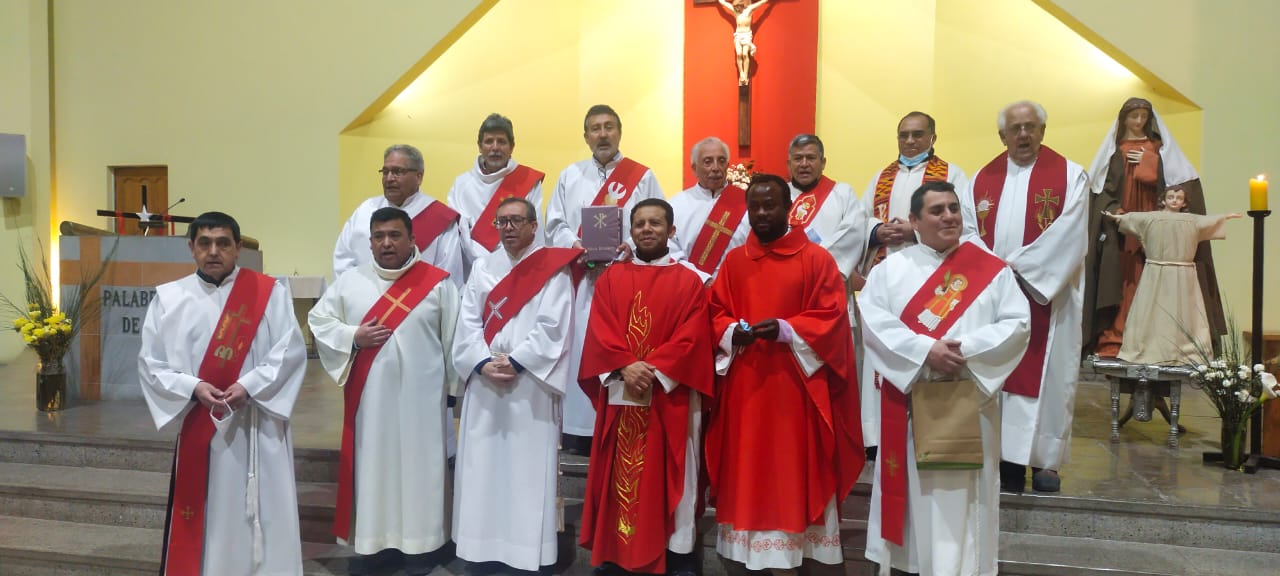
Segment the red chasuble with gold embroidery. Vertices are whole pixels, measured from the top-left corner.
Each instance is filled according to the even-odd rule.
[[[1058,218],[1063,208],[1062,203],[1067,191],[1067,162],[1065,158],[1048,147],[1042,145],[1029,179],[1022,246],[1026,246],[1039,238],[1042,232]],[[1041,388],[1051,320],[1052,304],[1038,304],[1023,288],[1031,310],[1030,339],[1028,349],[1020,363],[1006,381],[1003,388],[1005,392],[1038,399]],[[978,173],[973,183],[974,199],[980,206],[985,202],[990,210],[984,213],[979,207],[980,237],[989,249],[994,247],[997,217],[1008,169],[1008,152],[998,156]]]
[[[698,274],[680,264],[645,266],[629,262],[611,265],[596,284],[578,383],[596,407],[595,441],[589,469],[580,540],[583,547],[593,551],[591,565],[613,562],[630,572],[665,574],[666,544],[674,529],[674,512],[684,493],[686,446],[688,431],[690,388],[708,396],[714,384],[713,348],[706,291]],[[649,407],[611,405],[599,378],[642,359],[681,385],[666,393],[659,382],[651,391]]]
[[[830,254],[809,240],[801,228],[794,228],[787,235],[765,246],[752,233],[743,247],[730,251],[711,289],[712,336],[719,339],[726,327],[742,319],[751,324],[771,319],[785,320],[824,363],[812,376],[806,376],[798,364],[791,344],[762,340],[738,349],[725,376],[717,380],[716,402],[707,431],[706,458],[718,523],[731,525],[735,530],[778,530],[801,534],[807,526],[821,523],[824,508],[833,497],[839,502],[849,493],[865,463],[852,335],[848,317],[844,280]]]
[[[184,418],[175,453],[162,573],[177,575],[200,573],[202,563],[207,499],[210,443],[216,430],[209,409],[197,402]],[[274,283],[274,278],[241,267],[218,321],[218,327],[207,346],[197,377],[223,391],[237,381],[267,306]]]

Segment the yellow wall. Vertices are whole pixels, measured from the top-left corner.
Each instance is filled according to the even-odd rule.
[[[168,0],[132,0],[111,2],[53,1],[57,132],[57,217],[88,223],[103,223],[92,211],[109,205],[109,166],[137,164],[168,164],[170,199],[188,198],[176,212],[187,216],[219,208],[239,219],[244,233],[261,239],[267,273],[327,274],[331,267],[331,248],[339,226],[337,134],[481,2],[477,0],[380,0],[372,4],[341,0],[231,0],[215,2],[175,2]]]
[[[1193,163],[1198,161],[1201,112],[1174,91],[1157,91],[1030,0],[985,0],[981,3],[928,0],[907,0],[900,2],[822,2],[821,9],[818,132],[826,141],[829,175],[852,183],[861,194],[872,177],[897,157],[895,130],[900,117],[913,110],[927,111],[938,121],[938,154],[962,167],[970,176],[1003,149],[996,132],[996,117],[1000,108],[1014,100],[1033,99],[1044,105],[1050,118],[1045,143],[1087,168],[1122,104],[1129,95],[1150,98]]]
[[[341,138],[342,170],[342,218],[363,199],[380,191],[377,173],[385,146],[399,141],[421,148],[427,168],[422,187],[424,192],[443,199],[456,176],[470,167],[476,159],[476,131],[487,114],[498,111],[513,120],[516,140],[515,159],[547,173],[544,198],[549,196],[561,168],[589,156],[581,128],[584,112],[595,103],[612,105],[623,120],[622,152],[652,167],[666,195],[677,193],[689,161],[681,148],[683,3],[677,1],[603,3],[591,0],[501,1],[371,122],[348,132]]]
[[[1280,39],[1272,28],[1280,18],[1280,3],[1264,0],[1133,0],[1125,2],[1106,0],[1055,0],[1066,13],[1176,87],[1205,110],[1201,161],[1198,165],[1210,212],[1243,212],[1247,209],[1247,179],[1263,171],[1273,180],[1280,180],[1280,156],[1277,143],[1280,121],[1274,105],[1280,92]],[[1228,239],[1214,243],[1213,249],[1226,304],[1233,309],[1242,329],[1248,329],[1251,308],[1252,222],[1240,220],[1227,224]],[[1267,218],[1266,291],[1269,295],[1264,312],[1264,326],[1272,331],[1280,328],[1280,258],[1280,216]],[[1280,194],[1272,184],[1271,208],[1280,208]]]
[[[19,245],[36,255],[37,245],[49,246],[50,155],[47,10],[45,3],[26,0],[0,0],[0,132],[26,135],[28,194],[22,198],[7,198],[0,202],[0,292],[22,304],[24,294],[22,281],[16,272]],[[8,362],[23,349],[22,341],[11,329],[11,316],[7,309],[0,308],[0,362]]]

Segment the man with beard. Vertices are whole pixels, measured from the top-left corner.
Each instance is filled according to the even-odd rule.
[[[454,423],[444,410],[447,393],[456,387],[451,352],[459,301],[456,287],[444,271],[419,260],[409,216],[402,210],[387,206],[372,213],[370,243],[373,261],[341,275],[309,313],[309,321],[325,371],[344,389],[345,404],[334,531],[340,543],[350,544],[356,553],[349,563],[350,574],[369,574],[374,570],[368,557],[387,548],[404,553],[405,571],[412,576],[426,574],[445,559],[434,553],[449,541],[446,506],[447,431]]]
[[[581,209],[588,206],[619,206],[625,215],[642,199],[664,197],[651,169],[621,154],[619,148],[622,132],[622,123],[617,113],[608,105],[593,105],[584,117],[584,140],[593,153],[591,158],[571,164],[561,172],[555,191],[546,208],[546,241],[548,246],[581,249]],[[564,408],[564,445],[569,452],[585,456],[589,454],[595,415],[590,401],[579,387],[570,387]],[[572,374],[577,374],[581,361],[580,353],[584,343],[594,286],[603,269],[597,266],[587,271],[577,287],[574,304],[575,322],[570,367]],[[623,217],[622,239],[629,239],[629,222]],[[619,246],[619,255],[629,257],[630,247],[624,244]]]
[[[413,234],[422,260],[447,272],[456,285],[461,286],[464,278],[463,248],[458,213],[448,206],[422,193],[420,189],[424,171],[424,163],[421,151],[405,143],[389,146],[384,153],[383,167],[378,170],[381,178],[384,195],[367,199],[358,206],[344,225],[335,245],[334,254],[334,281],[345,271],[370,262],[373,256],[368,249],[369,241],[368,223],[373,212],[381,208],[391,206],[406,211],[413,222]]]
[[[467,272],[475,260],[497,249],[500,244],[500,233],[491,223],[501,202],[510,197],[523,197],[536,206],[541,206],[543,173],[527,166],[519,164],[511,157],[515,144],[512,122],[504,116],[494,113],[486,117],[479,129],[477,140],[479,154],[472,168],[457,177],[447,196],[447,204],[459,213],[463,232],[463,252]]]
[[[750,228],[746,217],[745,191],[736,186],[729,186],[726,177],[729,161],[729,146],[718,138],[708,137],[695,144],[691,151],[691,166],[698,180],[696,185],[677,194],[670,202],[675,214],[673,230],[681,231],[673,235],[671,243],[677,252],[675,257],[687,261],[703,273],[714,277],[729,250],[745,244]]]
[[[718,523],[717,548],[730,574],[770,568],[776,575],[792,574],[807,558],[817,562],[808,567],[843,574],[838,505],[850,491],[864,464],[852,335],[847,312],[843,277],[831,255],[808,239],[803,228],[788,228],[791,200],[785,181],[775,175],[755,175],[747,191],[747,208],[752,234],[745,245],[730,252],[711,288],[712,331],[718,341],[716,398],[706,444],[707,466]]]
[[[597,284],[578,381],[596,408],[595,444],[589,467],[581,536],[582,546],[593,551],[591,563],[604,573],[606,566],[618,566],[628,572],[692,576],[697,570],[694,554],[700,452],[702,396],[711,394],[714,374],[707,296],[700,276],[670,257],[667,243],[676,229],[670,226],[672,207],[662,199],[640,200],[631,214],[631,237],[636,246],[634,259],[608,267]]]

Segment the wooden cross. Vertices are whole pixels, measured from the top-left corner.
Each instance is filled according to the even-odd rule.
[[[378,323],[380,325],[384,324],[386,319],[395,311],[398,309],[403,310],[407,314],[412,310],[403,304],[404,299],[411,293],[412,287],[406,288],[399,298],[393,298],[387,294],[382,295],[391,303],[391,307],[379,318]]]
[[[733,231],[729,230],[726,225],[730,213],[726,210],[718,221],[714,221],[708,218],[705,224],[713,229],[713,234],[704,248],[698,259],[698,266],[704,265],[713,247],[721,234],[732,235]]]

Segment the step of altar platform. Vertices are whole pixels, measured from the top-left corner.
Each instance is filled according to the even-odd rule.
[[[173,439],[138,439],[42,432],[0,430],[0,462],[20,463],[158,472],[171,472],[174,446]],[[337,475],[338,457],[336,449],[294,448],[295,478],[300,482],[333,482]]]
[[[0,433],[0,574],[109,574],[154,573],[158,566],[172,441],[107,439],[40,433]],[[1002,496],[1001,574],[1102,576],[1145,575],[1185,576],[1269,573],[1236,571],[1237,562],[1280,562],[1263,551],[1275,550],[1280,534],[1280,511],[1142,503],[1027,494]],[[344,549],[328,543],[333,511],[336,451],[319,449],[297,449],[300,514],[310,574],[345,573]],[[875,574],[874,566],[863,558],[870,487],[863,482],[841,506],[842,533],[848,575]],[[562,456],[561,494],[567,498],[566,521],[578,526],[588,459],[566,454]],[[704,576],[721,576],[724,570],[715,558],[713,535],[705,540]],[[589,552],[579,549],[576,563],[567,574],[589,574]],[[1196,563],[1208,557],[1223,572],[1201,571]],[[68,534],[63,540],[45,536],[45,530],[61,530]],[[710,534],[713,510],[699,523]],[[57,553],[41,553],[52,545]]]

